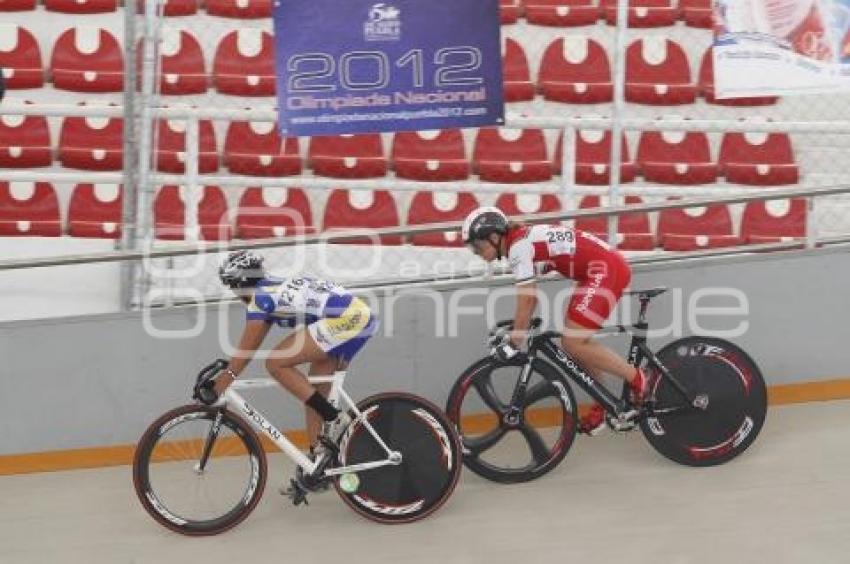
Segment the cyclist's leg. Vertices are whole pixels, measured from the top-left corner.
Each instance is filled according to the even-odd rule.
[[[322,417],[308,406],[305,410],[306,428],[309,444],[315,444],[321,429],[323,421]],[[339,364],[338,358],[328,357],[325,359],[311,362],[309,376],[318,376],[331,375],[336,371]],[[313,384],[315,389],[326,398],[330,392],[331,384]]]
[[[320,362],[328,359],[328,355],[315,341],[306,328],[302,328],[295,331],[282,340],[271,352],[266,362],[266,367],[270,374],[288,391],[298,398],[301,402],[306,402],[316,390],[296,366],[309,362]]]
[[[631,383],[636,374],[635,368],[630,365],[621,356],[592,338],[615,308],[625,287],[629,284],[631,277],[630,268],[621,256],[613,255],[610,260],[597,262],[588,268],[588,278],[578,284],[568,305],[565,317],[565,330],[561,345],[591,372],[592,377],[598,377],[600,372],[610,372]]]

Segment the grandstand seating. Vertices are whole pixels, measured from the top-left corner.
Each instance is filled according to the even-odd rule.
[[[52,155],[50,135],[47,118],[39,116],[0,115],[0,167],[17,168],[28,168],[49,166],[52,162]]]
[[[360,135],[318,136],[310,138],[308,150],[308,159],[315,174],[328,177],[343,178],[372,178],[385,176],[387,171],[387,163],[384,155],[380,134],[362,134]]]
[[[411,226],[422,224],[455,221],[461,221],[471,212],[478,207],[479,203],[474,194],[462,192],[432,192],[428,191],[415,194],[410,207],[407,224]],[[414,245],[429,246],[463,246],[459,231],[443,232],[417,234],[412,236],[411,241]]]
[[[521,0],[500,0],[500,22],[503,24],[511,24],[516,23],[519,17],[522,13],[522,5]]]
[[[7,89],[18,89],[41,88],[44,83],[44,74],[41,50],[33,34],[30,30],[12,23],[0,23],[0,66]],[[0,5],[4,5],[1,0]]]
[[[547,155],[545,140],[542,131],[538,129],[529,129],[519,130],[503,128],[484,128],[479,130],[475,141],[473,157],[474,166],[482,181],[488,181],[514,183],[545,181],[551,178],[552,170]]]
[[[516,40],[505,38],[503,44],[503,81],[504,101],[509,102],[531,101],[535,95],[535,87],[531,80],[530,69],[527,56],[522,46]]]
[[[652,105],[670,105],[691,104],[695,101],[696,89],[692,83],[689,63],[686,54],[679,44],[662,36],[652,36],[636,40],[628,46],[626,53],[626,76],[625,99],[630,102]]]
[[[236,237],[245,239],[278,237],[311,234],[315,231],[310,204],[306,194],[300,188],[284,188],[272,187],[262,188],[252,187],[245,190],[240,198],[236,221]]]
[[[108,12],[114,12],[118,6],[118,0],[43,0],[44,4],[46,10],[74,14],[92,14]]]
[[[585,130],[576,132],[575,165],[575,182],[587,185],[606,185],[610,183],[610,168],[612,137],[611,131]],[[625,183],[634,181],[638,169],[636,163],[631,161],[626,138],[622,136],[621,154],[620,181]],[[563,136],[560,136],[556,145],[553,162],[556,172],[560,174],[562,168]]]
[[[699,28],[711,28],[713,24],[713,10],[711,0],[679,0],[679,6],[682,13],[681,15],[686,25]]]
[[[646,131],[641,134],[637,155],[637,160],[643,176],[647,181],[670,184],[702,184],[714,182],[717,177],[717,164],[712,162],[708,138],[704,132],[672,132]]]
[[[674,0],[630,0],[628,10],[628,26],[634,28],[661,27],[673,26],[679,15],[678,7]],[[604,13],[605,18],[609,25],[617,25],[617,0],[601,0],[600,5]]]
[[[799,179],[799,171],[795,161],[790,139],[786,133],[726,133],[723,138],[720,150],[720,165],[728,182],[752,185],[772,185],[795,184]]]
[[[553,194],[515,193],[502,193],[495,202],[495,206],[502,210],[506,215],[511,216],[525,215],[541,213],[556,212],[561,211],[562,207],[558,196]]]
[[[760,97],[717,99],[714,93],[714,79],[712,49],[710,46],[705,52],[701,60],[699,75],[699,86],[700,94],[708,103],[712,104],[728,106],[757,106],[772,105],[776,103],[777,97]]]
[[[35,10],[36,6],[36,0],[0,0],[0,12],[7,12],[24,11]]]
[[[417,180],[442,181],[466,179],[469,175],[470,165],[466,158],[463,137],[460,130],[453,129],[431,132],[399,132],[394,135],[391,157],[394,169],[398,177]]]
[[[169,185],[160,188],[154,202],[154,221],[156,238],[167,240],[184,240],[185,224],[184,220],[185,212],[186,187]],[[229,240],[232,236],[232,229],[227,215],[228,209],[225,197],[221,189],[216,186],[205,186],[200,188],[201,194],[198,209],[198,215],[199,239],[210,241],[223,240]]]
[[[160,50],[161,58],[160,93],[167,95],[178,95],[201,94],[207,92],[209,80],[205,68],[204,54],[197,38],[188,31],[167,28],[162,31]],[[136,56],[141,57],[141,47]],[[137,62],[137,68],[141,67],[139,58]]]
[[[281,176],[298,175],[303,171],[299,151],[299,143],[297,138],[281,139],[276,123],[264,122],[230,122],[225,139],[223,160],[225,165],[232,173],[256,176]]]
[[[58,89],[80,92],[98,93],[103,92],[121,92],[123,87],[123,60],[122,49],[114,35],[105,29],[81,25],[67,30],[55,41],[51,58],[50,69],[54,86]]]
[[[186,148],[186,122],[179,120],[158,120],[157,156],[156,161],[157,170],[162,172],[181,173],[185,172]],[[198,170],[202,173],[216,172],[219,167],[218,155],[214,130],[211,122],[207,120],[199,120],[199,153]]]
[[[176,17],[196,14],[199,8],[199,4],[198,0],[165,0],[163,3],[163,15],[166,17]],[[143,15],[145,8],[145,0],[137,0],[137,12]]]
[[[268,32],[252,28],[240,28],[229,33],[222,38],[216,50],[213,65],[213,84],[219,93],[242,96],[274,96],[276,87],[276,83],[273,54],[273,38]]]
[[[206,0],[205,5],[207,13],[214,16],[233,18],[246,19],[267,18],[272,16],[272,0]]]
[[[39,236],[56,237],[61,234],[60,211],[57,195],[53,186],[45,182],[6,182],[0,181],[0,235],[11,236]]]
[[[748,243],[769,243],[805,237],[807,206],[805,199],[799,198],[790,200],[776,200],[751,202],[746,205],[742,216],[741,231],[742,238]]]
[[[658,227],[659,240],[663,248],[670,251],[691,251],[703,248],[713,248],[740,245],[740,238],[734,235],[732,221],[728,207],[724,205],[715,205],[707,207],[663,210],[659,212]]]
[[[525,15],[528,22],[532,24],[548,26],[584,26],[593,24],[599,19],[601,14],[600,9],[594,0],[525,0]]]
[[[618,247],[624,250],[652,250],[655,246],[655,237],[651,230],[648,213],[632,213],[621,215],[618,219]],[[577,218],[575,224],[576,228],[593,234],[603,240],[608,241],[607,228],[608,219],[605,217]],[[579,205],[579,209],[587,209],[598,208],[605,202],[598,196],[584,196]],[[626,205],[643,203],[640,197],[634,196],[626,196],[625,201]]]
[[[612,101],[613,87],[609,62],[605,50],[598,42],[583,36],[573,36],[555,40],[545,49],[538,75],[540,90],[544,98],[548,100],[576,104],[596,104]]]
[[[68,215],[68,234],[75,237],[119,239],[121,235],[122,217],[122,186],[111,184],[92,184],[78,184],[74,189],[70,199]]]
[[[64,119],[61,129],[59,142],[58,159],[64,167],[89,170],[112,171],[121,170],[123,161],[123,119],[112,118],[69,117]]]
[[[361,190],[353,191],[337,189],[331,192],[326,204],[323,224],[324,230],[329,231],[341,229],[370,229],[390,227],[400,226],[398,209],[395,200],[389,191],[385,190],[365,191]],[[380,238],[380,242],[385,245],[396,245],[401,243],[401,236],[385,236]],[[374,243],[374,238],[355,239],[345,242],[355,244],[367,244]]]

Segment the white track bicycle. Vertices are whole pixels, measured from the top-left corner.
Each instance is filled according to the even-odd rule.
[[[213,377],[228,364],[219,359],[204,368],[196,378],[193,397],[200,401],[173,409],[154,421],[140,438],[133,462],[134,487],[145,510],[160,524],[176,532],[189,535],[211,535],[223,532],[242,522],[258,504],[265,487],[268,471],[263,436],[288,456],[315,485],[330,481],[345,503],[362,516],[379,523],[403,523],[422,519],[435,511],[452,495],[462,468],[461,448],[455,428],[438,407],[418,396],[399,392],[377,394],[355,404],[343,388],[346,372],[341,370],[330,376],[309,377],[310,383],[331,383],[329,402],[347,412],[344,424],[325,441],[325,454],[313,460],[304,454],[257,409],[248,402],[238,391],[278,386],[273,379],[238,379],[218,399],[209,396]],[[308,490],[294,480],[289,494],[297,505],[305,500]]]

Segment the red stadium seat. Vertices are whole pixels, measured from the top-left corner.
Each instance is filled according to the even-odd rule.
[[[638,148],[637,161],[646,181],[670,184],[702,184],[714,182],[717,178],[718,168],[716,163],[712,162],[707,134],[701,132],[647,131],[641,134]]]
[[[789,135],[782,133],[726,133],[723,138],[720,151],[720,166],[728,182],[752,185],[772,185],[795,184],[799,179],[799,170],[794,161],[794,156]]]
[[[36,9],[36,0],[0,0],[0,12],[28,11]]]
[[[397,206],[390,192],[383,190],[368,191],[364,190],[349,191],[344,189],[336,189],[331,192],[325,207],[323,226],[325,231],[344,230],[365,230],[396,227],[400,224]],[[385,236],[380,238],[380,243],[384,245],[396,245],[401,244],[401,236]],[[377,241],[372,237],[345,241],[354,244],[371,244]]]
[[[527,56],[521,45],[513,39],[504,38],[502,61],[503,66],[504,102],[516,102],[533,100],[535,93],[535,87],[531,80],[530,71]]]
[[[463,220],[468,214],[478,207],[478,201],[473,194],[466,192],[418,192],[414,197],[411,203],[407,222],[409,226],[433,223],[439,223]],[[427,233],[413,235],[411,239],[412,244],[419,246],[462,246],[463,242],[458,231]]]
[[[501,24],[511,24],[516,23],[519,17],[522,13],[522,5],[520,0],[500,0],[500,20]]]
[[[694,103],[697,88],[691,83],[691,74],[687,56],[679,44],[660,36],[636,40],[628,48],[626,54],[626,80],[625,99],[630,102],[653,105],[676,105]]]
[[[165,0],[163,8],[163,16],[168,17],[184,16],[196,14],[198,11],[198,0]],[[144,14],[145,10],[145,0],[137,0],[137,13]]]
[[[60,213],[57,195],[52,185],[45,182],[0,182],[0,236],[37,236],[58,237],[61,233]]]
[[[693,27],[710,29],[713,25],[713,9],[711,0],[679,0],[679,6],[682,13],[682,18],[688,26]]]
[[[44,75],[41,52],[34,36],[30,31],[16,24],[2,23],[0,27],[0,64],[7,89],[18,89],[41,88],[44,84]]]
[[[47,118],[39,116],[0,115],[0,167],[7,168],[25,168],[50,166],[52,162],[51,144]]]
[[[202,94],[208,90],[208,79],[205,68],[204,55],[197,38],[188,31],[173,29],[163,29],[160,47],[160,93],[166,95],[179,95]],[[137,53],[137,69],[141,71],[141,62],[142,50],[140,41]],[[138,86],[141,89],[141,77],[139,73]]]
[[[116,11],[118,3],[117,0],[44,0],[44,5],[46,10],[51,11],[76,14],[90,14]]]
[[[304,191],[298,188],[247,188],[243,193],[239,203],[239,208],[236,221],[237,237],[245,239],[258,238],[268,238],[309,234],[315,232],[309,200]]]
[[[122,219],[122,195],[123,187],[115,184],[78,184],[74,189],[70,201],[68,215],[68,234],[75,237],[119,239],[121,235]]]
[[[741,239],[733,234],[733,228],[729,209],[724,204],[705,207],[663,210],[659,214],[658,231],[661,244],[665,250],[674,251],[689,251],[707,248],[715,248],[739,245]]]
[[[628,15],[628,26],[633,28],[664,27],[674,25],[679,15],[678,8],[672,0],[633,0],[629,2]],[[616,25],[617,19],[617,0],[601,0],[601,7],[604,11],[606,20],[610,26]]]
[[[51,59],[51,70],[54,86],[58,89],[80,92],[120,92],[123,88],[123,63],[122,50],[116,38],[108,30],[87,26],[79,26],[65,31],[55,43]]]
[[[777,242],[806,237],[806,221],[807,205],[805,199],[790,199],[753,202],[747,204],[743,213],[741,228],[742,239],[751,244]]]
[[[519,130],[515,129],[481,128],[476,138],[473,156],[476,170],[482,181],[513,183],[535,182],[549,180],[552,175],[551,165],[547,156],[545,140],[542,131],[538,129],[529,129]]]
[[[181,120],[159,120],[157,144],[157,170],[161,172],[180,173],[185,173],[186,147],[186,122]],[[218,156],[214,130],[211,122],[207,120],[199,120],[199,135],[200,143],[198,171],[204,173],[216,172],[219,167]]]
[[[503,193],[499,197],[494,205],[500,209],[508,216],[528,215],[561,211],[562,207],[559,198],[554,194],[545,194],[523,193]]]
[[[704,54],[701,63],[699,75],[699,87],[701,95],[708,103],[712,104],[728,106],[757,106],[772,105],[776,103],[778,99],[777,97],[761,97],[739,98],[719,99],[715,98],[712,49],[710,46]]]
[[[315,174],[328,177],[343,178],[369,178],[385,176],[387,171],[387,163],[384,157],[380,134],[365,134],[357,135],[345,134],[337,136],[317,136],[310,139],[308,154],[310,165]]]
[[[157,194],[154,204],[155,237],[159,239],[170,240],[183,240],[185,231],[185,186],[162,186]],[[225,197],[220,188],[216,186],[203,186],[198,208],[199,239],[210,241],[223,240],[229,240],[232,236],[232,231],[227,214],[228,209]]]
[[[213,84],[220,93],[243,96],[273,96],[275,92],[275,74],[272,37],[268,32],[252,28],[241,28],[227,34],[220,42],[216,51],[213,66]]]
[[[601,12],[598,6],[591,0],[525,0],[525,6],[526,18],[529,23],[547,26],[584,26],[593,24],[601,17]]]
[[[557,39],[548,46],[544,53],[538,75],[541,92],[546,100],[577,104],[593,104],[611,102],[613,94],[613,88],[609,63],[605,49],[597,42],[585,36],[573,36],[573,37]]]
[[[575,182],[586,185],[606,185],[610,183],[611,140],[612,136],[611,131],[591,130],[577,131],[576,138],[575,163]],[[620,181],[624,183],[634,181],[637,171],[637,164],[630,160],[628,146],[625,136],[622,136],[621,155]],[[562,158],[563,140],[561,135],[558,140],[553,161],[558,174],[562,174]]]
[[[395,134],[392,147],[392,155],[393,167],[398,177],[419,180],[439,181],[462,180],[468,178],[470,165],[466,158],[463,135],[459,129],[451,129],[439,131],[401,132]]]
[[[64,167],[91,170],[111,171],[122,170],[123,160],[123,120],[118,118],[108,118],[68,117],[63,121],[60,134],[58,159]]]
[[[622,215],[618,219],[618,242],[617,247],[624,250],[652,250],[655,246],[655,239],[650,227],[649,217],[647,213],[631,213]],[[583,218],[576,219],[575,225],[577,229],[588,232],[603,240],[607,241],[607,217],[595,217],[593,218]],[[585,209],[599,208],[602,202],[599,196],[586,196],[580,201],[579,209]],[[626,205],[643,203],[639,196],[626,196],[625,201]]]
[[[270,18],[272,15],[272,0],[206,0],[205,4],[207,13],[214,16],[245,19]]]
[[[256,176],[286,176],[302,174],[298,139],[293,137],[282,139],[277,129],[277,124],[270,122],[231,122],[227,131],[224,148],[224,164],[232,173]]]

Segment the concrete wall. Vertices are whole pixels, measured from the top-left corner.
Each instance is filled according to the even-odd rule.
[[[0,324],[0,383],[0,454],[133,443],[150,421],[167,409],[187,401],[191,383],[199,367],[221,354],[219,332],[233,341],[241,328],[242,311],[235,303],[201,308],[178,308],[149,312],[150,324],[162,331],[190,330],[200,319],[204,322],[197,334],[186,338],[163,338],[150,335],[143,313],[117,314]],[[747,316],[699,317],[707,330],[730,329],[745,320],[749,328],[736,341],[758,361],[769,384],[848,377],[845,319],[850,309],[846,282],[850,277],[850,255],[846,247],[807,253],[790,253],[642,267],[635,273],[633,288],[665,285],[675,290],[655,300],[649,320],[656,327],[671,326],[677,302],[686,305],[710,287],[727,287],[740,292],[748,302]],[[382,312],[384,328],[393,332],[376,337],[352,366],[349,390],[354,397],[391,389],[414,391],[442,404],[451,385],[463,368],[485,353],[483,339],[488,324],[479,312],[458,315],[458,336],[435,336],[436,320],[459,307],[484,307],[485,295],[466,296],[452,307],[447,303],[456,292],[444,291],[445,304],[437,307],[433,296],[412,295],[379,296],[375,304]],[[268,391],[256,401],[282,428],[301,428],[302,408],[282,393]],[[512,302],[507,298],[496,301],[494,317],[508,317]],[[728,298],[701,298],[697,305],[732,306]],[[548,297],[566,287],[562,280],[542,284]],[[670,334],[652,339],[657,346],[674,338]],[[263,366],[256,362],[248,371],[260,375]],[[626,340],[617,338],[610,341],[621,351]],[[684,334],[692,332],[685,322]]]

